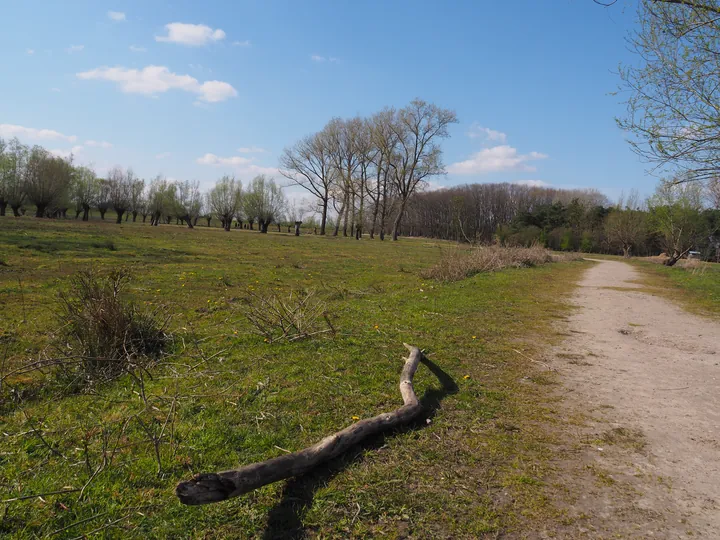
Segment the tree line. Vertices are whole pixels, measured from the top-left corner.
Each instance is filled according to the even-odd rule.
[[[626,256],[667,254],[666,264],[672,265],[693,251],[706,260],[720,261],[720,178],[705,183],[684,181],[676,178],[661,181],[653,195],[643,202],[635,192],[613,205],[597,190],[566,190],[509,184],[478,184],[416,194],[410,202],[407,220],[407,235],[428,237],[472,243],[498,243],[514,246],[527,246],[538,243],[555,250],[612,253],[622,254]]]

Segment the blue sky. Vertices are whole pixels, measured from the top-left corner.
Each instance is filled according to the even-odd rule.
[[[0,86],[0,136],[18,135],[21,140],[61,152],[75,151],[77,162],[94,164],[100,174],[113,165],[131,166],[137,174],[148,179],[161,172],[170,178],[199,180],[207,188],[223,173],[234,173],[245,181],[259,172],[273,173],[282,148],[319,129],[333,116],[368,115],[386,106],[401,107],[417,96],[455,110],[460,120],[443,146],[449,174],[434,181],[436,185],[508,181],[535,181],[561,187],[596,187],[612,197],[633,188],[648,194],[657,182],[630,150],[613,118],[624,111],[621,97],[611,95],[618,87],[617,64],[637,61],[626,49],[625,38],[635,19],[633,2],[607,10],[588,0],[534,0],[454,2],[383,1],[371,2],[169,1],[25,0],[3,4],[0,68],[5,75]]]

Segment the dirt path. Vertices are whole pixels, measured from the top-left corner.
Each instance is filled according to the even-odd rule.
[[[579,309],[569,318],[570,337],[555,352],[551,365],[558,370],[563,386],[564,432],[571,434],[559,450],[558,463],[565,477],[562,482],[569,515],[574,518],[566,530],[553,532],[565,537],[687,538],[690,534],[705,538],[720,538],[720,323],[692,315],[666,300],[643,291],[638,272],[627,263],[601,260],[585,274],[573,301]],[[581,411],[588,416],[578,419],[571,411]]]

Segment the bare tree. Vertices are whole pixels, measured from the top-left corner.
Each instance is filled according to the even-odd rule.
[[[397,240],[408,200],[419,184],[432,176],[444,174],[444,167],[442,161],[442,152],[438,140],[449,137],[448,126],[458,121],[455,112],[417,99],[408,106],[398,111],[390,125],[398,141],[390,163],[392,170],[392,175],[399,200],[399,210],[394,221],[392,234],[393,240]]]
[[[642,60],[640,67],[628,66],[621,70],[621,76],[625,89],[630,91],[626,117],[619,120],[619,124],[634,135],[631,146],[641,156],[661,170],[668,167],[678,170],[682,181],[713,178],[720,170],[720,125],[717,121],[720,110],[720,100],[716,90],[720,84],[720,0],[641,0],[638,15],[639,29],[631,38],[631,45]]]
[[[370,235],[373,239],[376,226],[378,226],[380,239],[384,240],[386,232],[386,225],[387,219],[392,210],[394,196],[393,185],[390,175],[391,167],[390,163],[394,159],[395,151],[398,140],[392,126],[395,116],[395,109],[386,109],[372,116],[371,123],[371,134],[374,147],[378,149],[374,159],[375,171],[374,185],[369,191],[369,195],[373,203],[373,215]]]
[[[329,150],[325,134],[321,132],[306,137],[291,147],[285,149],[280,159],[281,174],[316,197],[318,201],[319,212],[321,216],[320,234],[325,236],[331,188],[337,176]]]
[[[358,118],[347,120],[334,118],[326,126],[323,131],[323,136],[326,140],[332,162],[338,177],[335,192],[335,198],[342,201],[338,214],[338,220],[333,234],[337,236],[342,220],[343,236],[347,236],[349,219],[350,215],[354,214],[355,198],[356,194],[354,183],[356,172],[360,162],[357,142],[357,138],[362,125],[362,120]]]
[[[233,218],[240,207],[242,200],[242,185],[240,181],[236,181],[234,177],[223,176],[216,184],[208,195],[209,205],[213,212],[219,219],[225,231],[230,231]]]

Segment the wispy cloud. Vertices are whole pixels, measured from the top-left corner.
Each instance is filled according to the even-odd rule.
[[[108,11],[107,16],[112,20],[118,22],[122,22],[126,21],[126,14],[123,12],[112,11]]]
[[[112,148],[112,144],[106,141],[86,140],[84,145],[91,147],[106,148],[104,149]]]
[[[237,149],[238,153],[263,153],[268,151],[260,147],[255,146],[251,146],[249,147],[241,147]]]
[[[67,53],[71,54],[83,51],[85,46],[83,45],[72,45],[65,49]]]
[[[66,135],[57,131],[48,129],[39,129],[9,124],[0,124],[0,137],[11,138],[15,137],[36,140],[64,140],[71,143],[76,141],[77,137],[74,135]]]
[[[29,48],[27,49],[26,50],[26,54],[29,55],[34,55],[35,51],[34,49]]]
[[[318,63],[330,62],[331,63],[339,63],[340,61],[338,58],[334,57],[327,57],[320,55],[314,54],[310,56],[311,60]]]
[[[214,80],[201,83],[195,78],[189,75],[181,75],[171,72],[167,67],[150,65],[140,70],[121,67],[101,67],[85,72],[77,73],[77,77],[83,80],[103,80],[117,83],[121,90],[126,93],[135,93],[149,95],[156,95],[175,89],[198,95],[200,101],[208,103],[221,102],[237,96],[237,92],[232,85],[226,82]]]
[[[231,44],[234,46],[241,47],[249,47],[252,45],[251,44],[250,40],[245,40],[243,41],[235,41]]]
[[[517,149],[508,145],[502,145],[489,148],[485,148],[474,154],[467,160],[452,164],[447,169],[449,173],[461,175],[477,175],[498,172],[512,171],[533,172],[537,170],[534,165],[529,164],[529,162],[545,159],[549,156],[538,152],[531,152],[528,154],[519,154]]]
[[[206,44],[223,40],[226,36],[225,32],[220,29],[213,29],[207,25],[199,24],[191,24],[174,22],[166,25],[167,35],[163,36],[155,36],[155,41],[181,44],[189,46],[201,46]]]
[[[136,53],[142,53],[147,51],[147,49],[145,47],[133,45],[130,45],[129,48],[130,51]]]
[[[476,139],[480,138],[488,141],[505,143],[507,139],[507,135],[505,133],[481,126],[476,122],[471,125],[471,126],[466,135],[472,139]]]
[[[512,182],[514,184],[527,186],[532,187],[549,187],[552,185],[542,180],[530,179],[526,180],[519,180]]]
[[[203,165],[222,166],[236,166],[249,165],[253,160],[239,156],[225,157],[221,157],[211,153],[207,153],[203,156],[196,159],[196,163]]]
[[[82,152],[84,147],[79,145],[73,147],[69,150],[53,149],[49,151],[52,155],[66,159],[72,156],[76,156]]]

